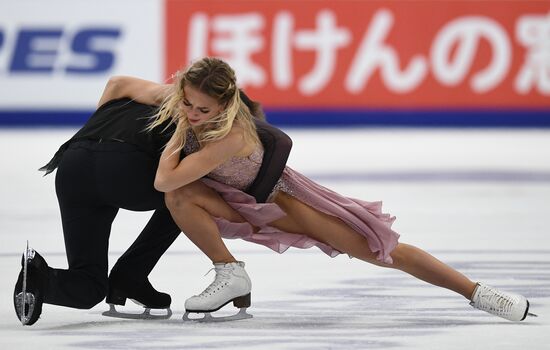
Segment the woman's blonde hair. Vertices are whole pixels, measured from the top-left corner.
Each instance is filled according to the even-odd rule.
[[[217,100],[224,109],[221,113],[209,119],[204,125],[197,137],[198,141],[202,144],[219,140],[226,136],[230,131],[235,120],[237,120],[244,130],[247,142],[260,143],[254,122],[254,112],[259,113],[256,117],[263,118],[263,114],[258,104],[252,101],[237,87],[235,72],[226,62],[217,58],[206,57],[195,62],[185,71],[178,71],[175,75],[172,91],[160,106],[157,114],[153,116],[153,120],[148,127],[149,131],[171,119],[176,125],[175,133],[179,136],[172,141],[178,153],[185,145],[187,132],[190,128],[188,117],[180,105],[184,98],[184,87],[189,86]]]

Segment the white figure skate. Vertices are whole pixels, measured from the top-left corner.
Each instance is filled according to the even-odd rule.
[[[186,300],[185,305],[186,312],[183,316],[184,321],[216,322],[246,319],[253,317],[245,311],[251,304],[251,282],[249,277],[244,268],[244,262],[236,262],[232,263],[226,263],[214,264],[214,268],[216,275],[214,281],[200,294],[192,297]],[[211,315],[211,313],[217,311],[230,302],[241,310],[236,314],[231,316],[217,317]],[[189,313],[204,313],[204,317],[200,318],[189,318]]]
[[[521,321],[525,319],[527,315],[536,316],[536,315],[529,313],[529,302],[525,297],[517,294],[499,291],[498,289],[479,283],[477,283],[470,305],[478,309],[506,319],[512,321]]]

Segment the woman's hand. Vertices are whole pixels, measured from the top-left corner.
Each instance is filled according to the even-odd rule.
[[[98,107],[111,100],[126,97],[141,103],[151,105],[160,105],[170,93],[173,87],[171,84],[160,84],[150,81],[128,76],[112,76],[109,80],[98,103]]]

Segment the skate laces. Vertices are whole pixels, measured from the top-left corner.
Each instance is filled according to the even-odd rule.
[[[517,303],[517,300],[510,294],[501,292],[493,288],[483,285],[479,285],[480,291],[475,299],[477,300],[471,302],[471,305],[479,309],[491,312],[492,313],[503,315],[512,313],[512,310]]]
[[[211,294],[221,286],[227,283],[227,281],[230,277],[231,268],[227,268],[224,266],[220,267],[215,267],[210,269],[204,276],[208,275],[213,269],[217,273],[214,280],[203,292],[198,295],[198,297],[204,297]]]

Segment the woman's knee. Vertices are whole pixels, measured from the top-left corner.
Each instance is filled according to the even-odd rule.
[[[181,208],[187,205],[196,205],[203,197],[207,195],[207,190],[206,186],[199,181],[195,181],[195,182],[179,188],[173,191],[165,193],[165,203],[169,210],[176,210]]]
[[[167,207],[170,211],[175,210],[182,207],[184,204],[189,202],[189,198],[190,196],[185,191],[180,188],[180,189],[175,190],[170,192],[166,192],[164,196],[164,200]]]
[[[393,261],[392,267],[400,269],[406,266],[411,264],[411,263],[415,258],[415,252],[417,248],[413,246],[406,244],[402,243],[398,243],[398,244],[391,253],[390,255]]]

